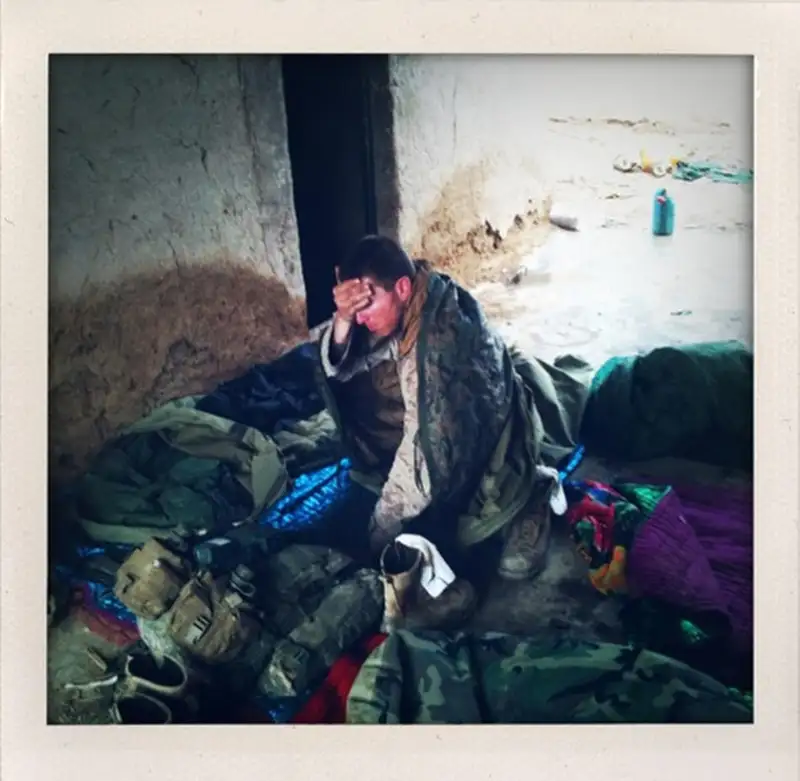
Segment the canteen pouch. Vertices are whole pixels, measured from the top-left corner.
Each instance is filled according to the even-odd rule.
[[[171,609],[168,630],[175,643],[191,655],[209,664],[218,664],[230,661],[240,653],[257,635],[260,625],[240,596],[226,589],[227,578],[215,581],[208,572],[193,577],[182,589]]]
[[[140,548],[136,549],[118,569],[114,590],[115,596],[130,610],[137,616],[146,619],[157,619],[169,610],[189,576],[188,566],[180,556],[171,551],[157,538],[151,538]]]

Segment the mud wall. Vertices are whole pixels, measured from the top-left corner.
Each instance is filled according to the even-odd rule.
[[[736,137],[744,142],[730,153],[752,163],[752,102],[741,88],[752,81],[745,59],[653,56],[641,57],[424,55],[392,57],[390,63],[400,208],[397,233],[404,244],[448,266],[486,261],[500,248],[526,251],[528,238],[535,244],[546,238],[544,219],[551,199],[561,202],[562,190],[580,190],[600,177],[607,177],[617,154],[639,155],[642,136],[662,138],[664,148],[647,151],[673,155],[675,134],[707,133],[713,122],[724,118],[743,130]],[[575,157],[571,134],[586,141],[588,151],[600,149],[603,154]],[[726,133],[730,126],[719,122],[711,132]],[[614,129],[628,131],[614,137]]]
[[[391,58],[391,79],[395,112],[394,125],[400,208],[398,231],[401,242],[442,265],[465,264],[492,254],[509,237],[532,223],[540,223],[548,194],[542,180],[537,145],[532,142],[531,125],[535,115],[530,99],[541,76],[532,58],[460,56],[399,56]]]
[[[279,59],[275,57],[81,56],[52,58],[50,92],[50,385],[51,473],[55,479],[75,473],[112,433],[167,399],[204,391],[258,361],[270,360],[307,335],[303,283],[293,205]]]

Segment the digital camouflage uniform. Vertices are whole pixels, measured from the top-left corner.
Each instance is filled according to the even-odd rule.
[[[361,724],[546,723],[752,723],[752,708],[743,696],[679,662],[652,652],[616,645],[561,639],[528,639],[499,634],[477,636],[468,634],[412,633],[401,630],[390,635],[366,660],[348,696],[347,723]]]

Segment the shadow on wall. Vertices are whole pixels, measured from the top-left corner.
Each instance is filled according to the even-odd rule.
[[[451,275],[467,288],[486,281],[496,281],[506,272],[511,271],[522,255],[543,243],[550,231],[548,219],[551,198],[528,198],[514,215],[509,225],[494,225],[485,214],[487,191],[494,170],[488,160],[457,168],[441,188],[432,206],[418,221],[417,236],[411,243],[412,255],[427,259],[437,268]]]
[[[112,284],[85,290],[76,300],[50,302],[49,384],[50,480],[57,484],[82,472],[91,457],[119,430],[170,399],[211,391],[218,383],[243,373],[254,363],[270,361],[308,337],[304,300],[292,296],[284,284],[275,278],[266,277],[253,268],[222,258],[206,263],[137,275]]]

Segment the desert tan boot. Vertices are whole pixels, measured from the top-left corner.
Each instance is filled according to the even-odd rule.
[[[403,621],[404,614],[415,600],[419,586],[422,561],[421,552],[397,542],[391,542],[384,547],[380,559],[381,577],[384,588],[384,614],[382,631],[389,632],[398,627]]]
[[[453,631],[462,627],[474,613],[478,602],[476,592],[472,584],[464,578],[457,578],[435,599],[422,588],[419,589],[417,600],[408,611],[405,617],[404,628],[411,630],[430,630]]]
[[[127,724],[169,724],[173,722],[172,713],[170,707],[157,698],[141,692],[136,692],[115,698],[111,710],[111,718],[113,723],[122,725]]]
[[[392,542],[385,547],[381,556],[381,575],[383,580],[385,604],[382,631],[388,632],[398,628],[413,629],[455,629],[464,624],[477,607],[477,596],[474,588],[466,579],[458,578],[445,589],[438,597],[434,598],[422,587],[420,578],[423,561],[421,552],[397,542]]]
[[[126,655],[122,674],[119,681],[118,690],[121,694],[130,695],[141,693],[161,699],[181,699],[185,695],[189,685],[189,673],[183,661],[176,657],[166,656],[159,663],[148,653],[136,653]]]
[[[509,524],[498,568],[498,572],[501,577],[508,580],[521,580],[534,578],[540,574],[546,563],[550,539],[551,518],[549,500],[538,500],[534,506],[527,509]]]

